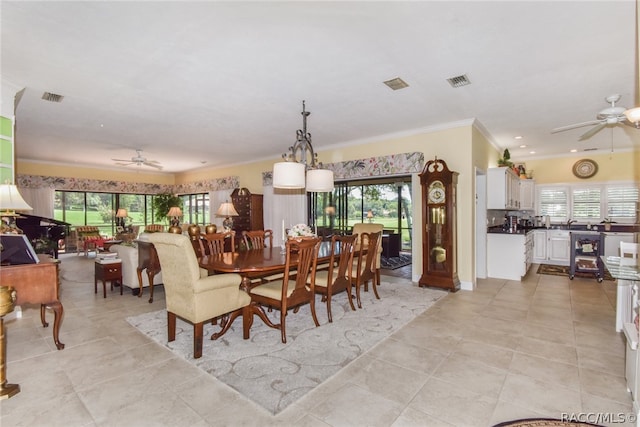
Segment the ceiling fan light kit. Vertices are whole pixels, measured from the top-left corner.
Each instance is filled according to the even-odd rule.
[[[631,125],[637,129],[640,129],[640,107],[636,107],[626,110],[625,113],[624,113],[628,121]]]
[[[141,149],[136,149],[136,155],[130,159],[111,159],[117,164],[115,165],[126,166],[132,165],[134,164],[138,166],[142,166],[142,165],[151,167],[160,170],[163,168],[158,161],[154,160],[149,160],[141,155],[142,151]]]

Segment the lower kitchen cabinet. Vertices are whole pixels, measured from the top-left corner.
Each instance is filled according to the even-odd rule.
[[[520,281],[522,277],[526,274],[531,264],[533,256],[533,234],[513,234],[489,233],[487,236],[487,273],[489,277],[503,279]]]
[[[533,262],[569,266],[571,253],[570,242],[570,234],[569,230],[534,230],[534,237]]]

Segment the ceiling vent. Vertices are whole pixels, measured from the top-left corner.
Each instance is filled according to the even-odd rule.
[[[582,151],[596,151],[599,149],[597,148],[586,148]]]
[[[455,76],[457,77],[448,78],[447,80],[452,87],[456,88],[464,86],[471,84],[471,83],[467,76],[465,75]]]
[[[393,90],[397,90],[405,88],[409,86],[406,82],[401,79],[401,78],[398,77],[384,82],[385,86],[386,85]]]
[[[63,100],[64,96],[48,92],[44,92],[42,96],[42,99],[47,101],[59,103]]]

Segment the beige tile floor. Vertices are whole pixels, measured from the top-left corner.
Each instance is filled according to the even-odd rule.
[[[42,329],[36,308],[25,309],[21,319],[6,321],[8,354],[7,380],[21,385],[21,393],[0,403],[0,426],[263,426],[267,425],[334,426],[490,426],[509,419],[539,416],[559,418],[562,413],[631,413],[631,402],[624,380],[624,337],[614,331],[615,286],[612,281],[599,284],[593,279],[569,279],[530,273],[522,283],[495,279],[480,280],[476,291],[450,294],[420,316],[276,417],[139,333],[124,320],[128,316],[164,308],[163,288],[156,288],[155,303],[115,291],[104,298],[93,293],[93,284],[63,281],[61,298],[66,309],[60,337],[67,347],[59,352],[54,347],[50,328]],[[406,278],[386,276],[396,286],[408,285]]]

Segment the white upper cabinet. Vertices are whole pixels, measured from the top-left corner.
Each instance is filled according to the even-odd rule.
[[[531,179],[520,179],[520,210],[535,210],[535,181]]]
[[[505,167],[489,168],[487,172],[487,209],[499,209],[520,210],[520,179],[511,168]]]

